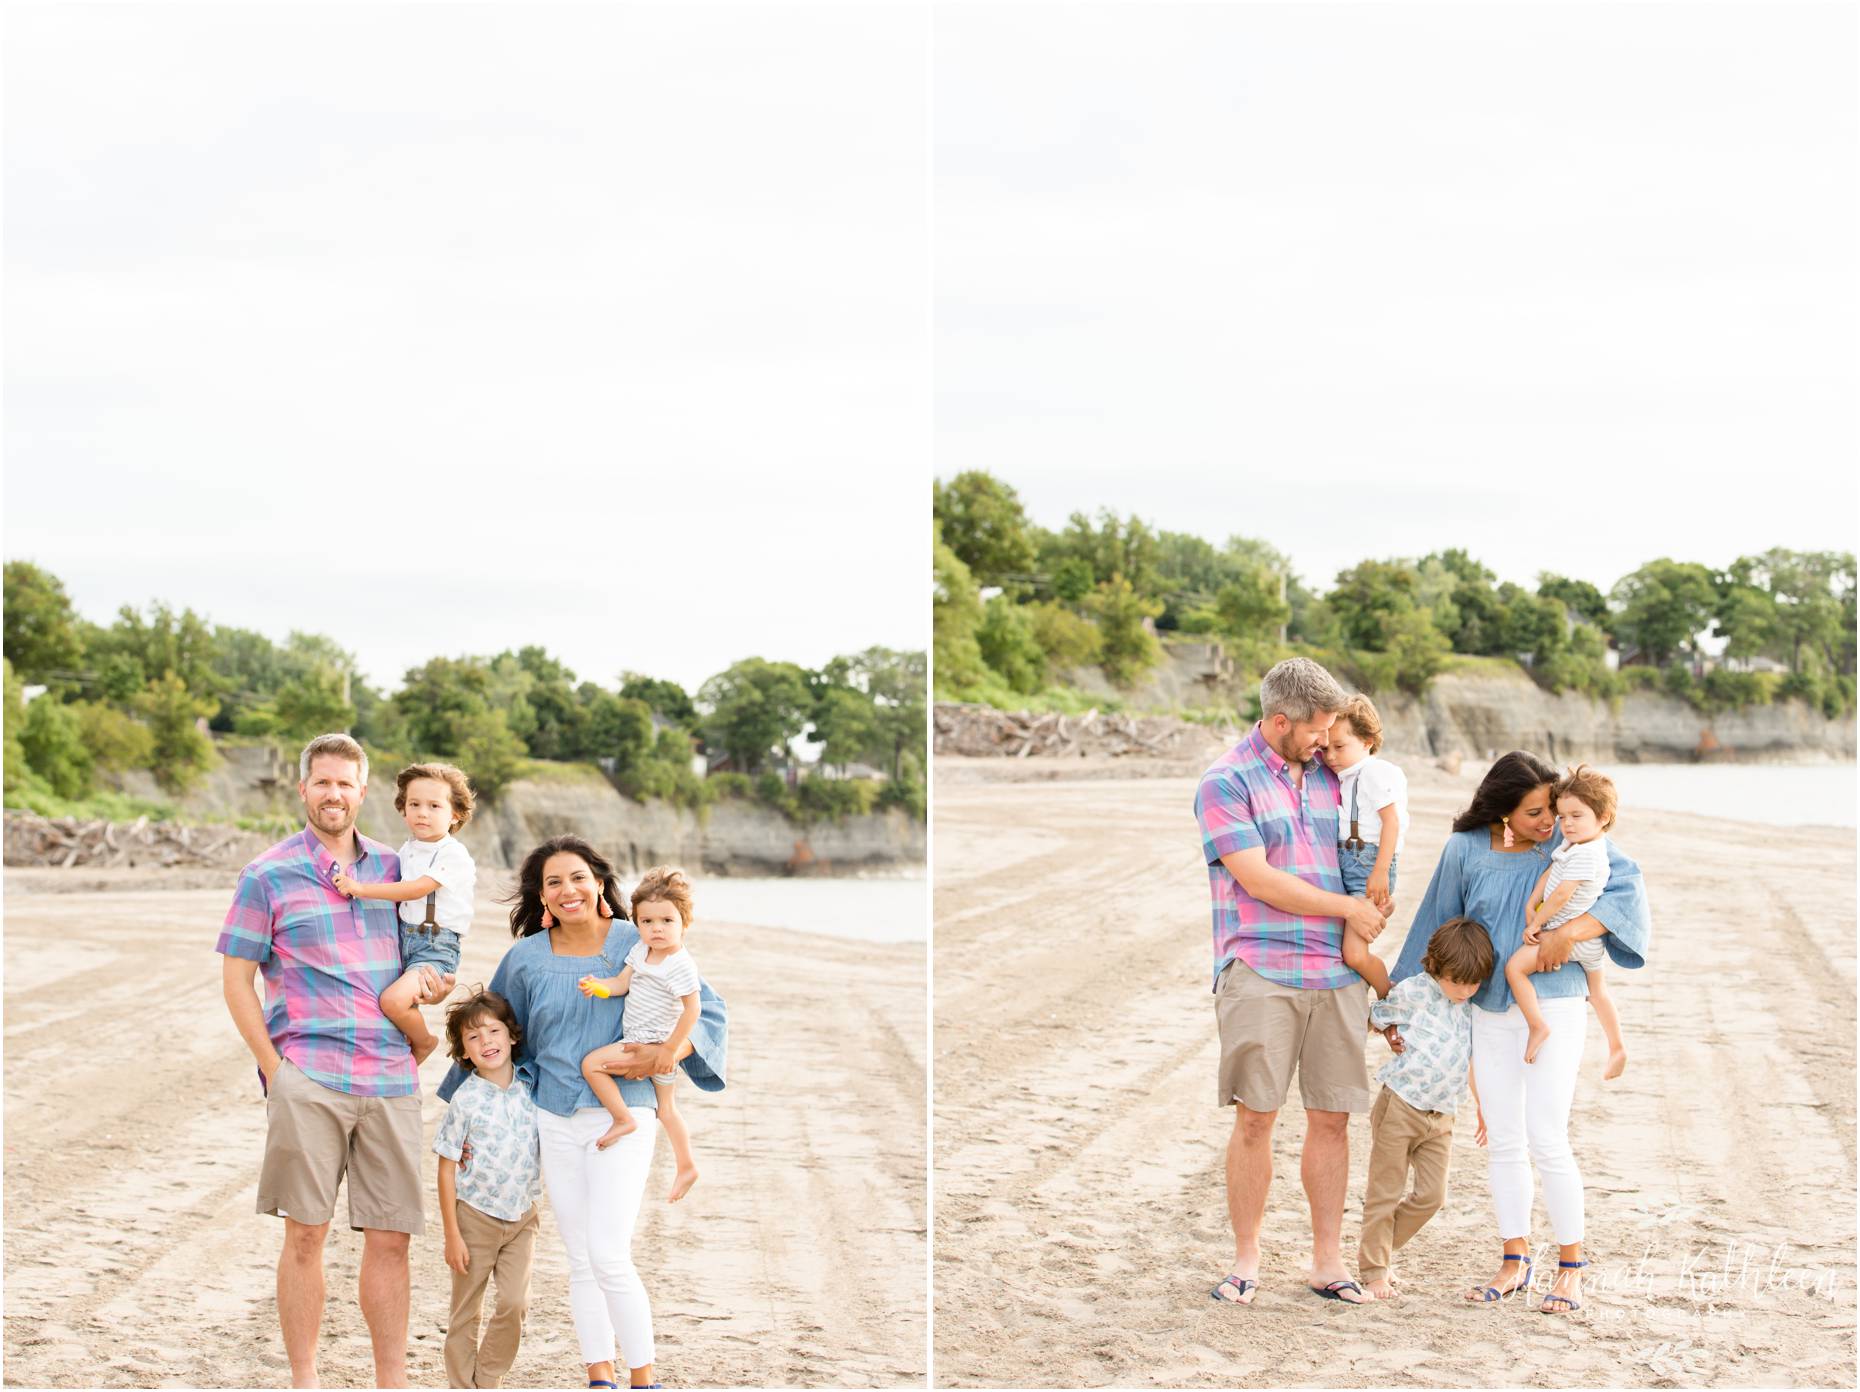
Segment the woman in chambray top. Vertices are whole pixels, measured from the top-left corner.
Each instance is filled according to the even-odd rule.
[[[501,960],[489,987],[508,999],[522,1032],[515,1063],[536,1104],[543,1179],[569,1261],[571,1313],[590,1386],[614,1387],[615,1336],[636,1387],[654,1384],[651,1305],[632,1259],[631,1240],[659,1128],[642,1125],[603,1150],[594,1143],[609,1127],[608,1115],[582,1077],[581,1061],[589,1052],[617,1041],[626,999],[584,996],[575,984],[585,975],[616,975],[639,935],[630,923],[613,866],[578,836],[559,836],[534,849],[523,861],[510,922],[518,941]],[[723,1088],[726,1035],[725,1004],[707,984],[700,984],[700,1021],[676,1057],[668,1046],[641,1046],[619,1085],[630,1108],[657,1112],[650,1076],[683,1065],[694,1086],[710,1092]],[[466,1075],[456,1064],[439,1087],[439,1098],[448,1101]]]
[[[1557,1315],[1578,1309],[1584,1223],[1582,1179],[1566,1133],[1587,1026],[1587,973],[1567,955],[1574,942],[1602,936],[1607,953],[1621,968],[1640,968],[1650,939],[1650,921],[1640,869],[1610,842],[1610,881],[1591,911],[1545,937],[1561,967],[1538,974],[1533,983],[1554,1035],[1529,1066],[1522,1061],[1529,1026],[1512,998],[1502,967],[1522,941],[1530,891],[1560,840],[1550,796],[1557,770],[1532,754],[1516,750],[1500,758],[1483,778],[1468,810],[1458,817],[1390,975],[1395,982],[1416,974],[1433,930],[1454,917],[1468,916],[1485,926],[1496,950],[1494,971],[1473,998],[1473,1075],[1490,1148],[1489,1174],[1503,1254],[1495,1280],[1466,1292],[1468,1300],[1496,1301],[1529,1284],[1533,1164],[1543,1179],[1545,1205],[1561,1255],[1556,1282],[1540,1308]],[[1390,1045],[1398,1045],[1399,1033],[1390,1026]]]

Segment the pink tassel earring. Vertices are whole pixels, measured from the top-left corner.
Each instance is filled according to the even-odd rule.
[[[1508,816],[1502,819],[1503,827],[1502,845],[1506,848],[1512,848],[1515,844],[1514,834],[1509,825]]]
[[[606,899],[603,893],[598,902],[598,908],[600,916],[605,919],[612,919],[613,912]]]
[[[554,921],[547,909],[544,909],[541,918],[541,927],[546,930],[554,927]]]

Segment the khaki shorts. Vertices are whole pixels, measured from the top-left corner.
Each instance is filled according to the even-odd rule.
[[[257,1194],[257,1213],[281,1216],[313,1227],[333,1219],[337,1188],[347,1173],[350,1228],[386,1230],[417,1235],[424,1231],[422,1195],[419,1182],[422,1130],[420,1096],[382,1097],[353,1096],[324,1086],[307,1077],[287,1058],[272,1079],[267,1100],[268,1129]]]
[[[1218,1082],[1218,1104],[1241,1103],[1251,1111],[1276,1112],[1287,1099],[1294,1070],[1298,1073],[1302,1101],[1307,1110],[1360,1113],[1369,1111],[1373,1101],[1365,1055],[1368,1006],[1366,987],[1360,980],[1332,989],[1300,989],[1272,982],[1236,959],[1223,969],[1214,992],[1221,1047]]]

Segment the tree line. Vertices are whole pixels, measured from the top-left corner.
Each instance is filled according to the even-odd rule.
[[[1366,559],[1340,572],[1328,592],[1308,587],[1281,552],[1263,541],[1233,535],[1220,546],[1193,534],[1154,529],[1134,515],[1073,513],[1057,531],[1033,524],[1013,487],[983,471],[970,471],[934,485],[934,663],[938,697],[1012,705],[1045,694],[1071,670],[1097,665],[1115,685],[1133,686],[1162,655],[1157,635],[1207,635],[1225,640],[1244,667],[1262,669],[1293,650],[1323,656],[1364,690],[1421,692],[1458,655],[1518,660],[1544,688],[1612,697],[1634,687],[1656,687],[1707,710],[1797,697],[1833,717],[1854,708],[1855,566],[1853,553],[1768,550],[1721,569],[1665,558],[1644,563],[1604,592],[1589,582],[1544,571],[1533,588],[1504,581],[1460,547],[1413,558]],[[1730,664],[1705,667],[1706,638],[1721,638]],[[1756,658],[1772,659],[1782,671],[1747,670]]]
[[[378,762],[440,757],[462,766],[489,800],[524,771],[526,760],[599,762],[624,793],[700,807],[724,796],[751,796],[802,819],[896,805],[923,816],[926,664],[924,654],[876,647],[836,658],[817,669],[754,657],[736,662],[689,693],[675,681],[624,671],[613,688],[582,679],[538,645],[486,656],[436,657],[406,672],[399,690],[386,695],[357,671],[355,658],[326,635],[293,632],[281,644],[255,631],[214,624],[191,609],[123,607],[107,627],[78,616],[57,576],[27,561],[5,564],[6,798],[8,807],[86,798],[113,772],[146,768],[168,792],[185,792],[216,762],[213,735],[268,739],[287,747],[333,729],[355,733]],[[818,767],[792,785],[772,769],[799,737],[823,744]],[[867,764],[885,774],[882,780],[827,779],[821,767],[845,768]],[[698,748],[729,771],[701,777],[692,766]],[[28,684],[47,688],[36,700],[23,700]]]

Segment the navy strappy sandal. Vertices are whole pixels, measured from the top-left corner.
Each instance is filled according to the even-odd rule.
[[[1572,1298],[1552,1293],[1545,1296],[1539,1307],[1539,1312],[1549,1314],[1566,1314],[1582,1309],[1582,1304]],[[1585,1267],[1589,1264],[1586,1260],[1573,1262],[1562,1261],[1558,1263],[1560,1269],[1577,1269]],[[1552,1302],[1556,1302],[1561,1308],[1553,1309]]]
[[[1489,1285],[1484,1288],[1480,1298],[1482,1303],[1490,1303],[1504,1299],[1528,1287],[1531,1279],[1532,1257],[1526,1254],[1518,1254],[1504,1253],[1501,1262],[1520,1261],[1524,1263],[1522,1279],[1516,1284],[1503,1290],[1494,1285]]]

